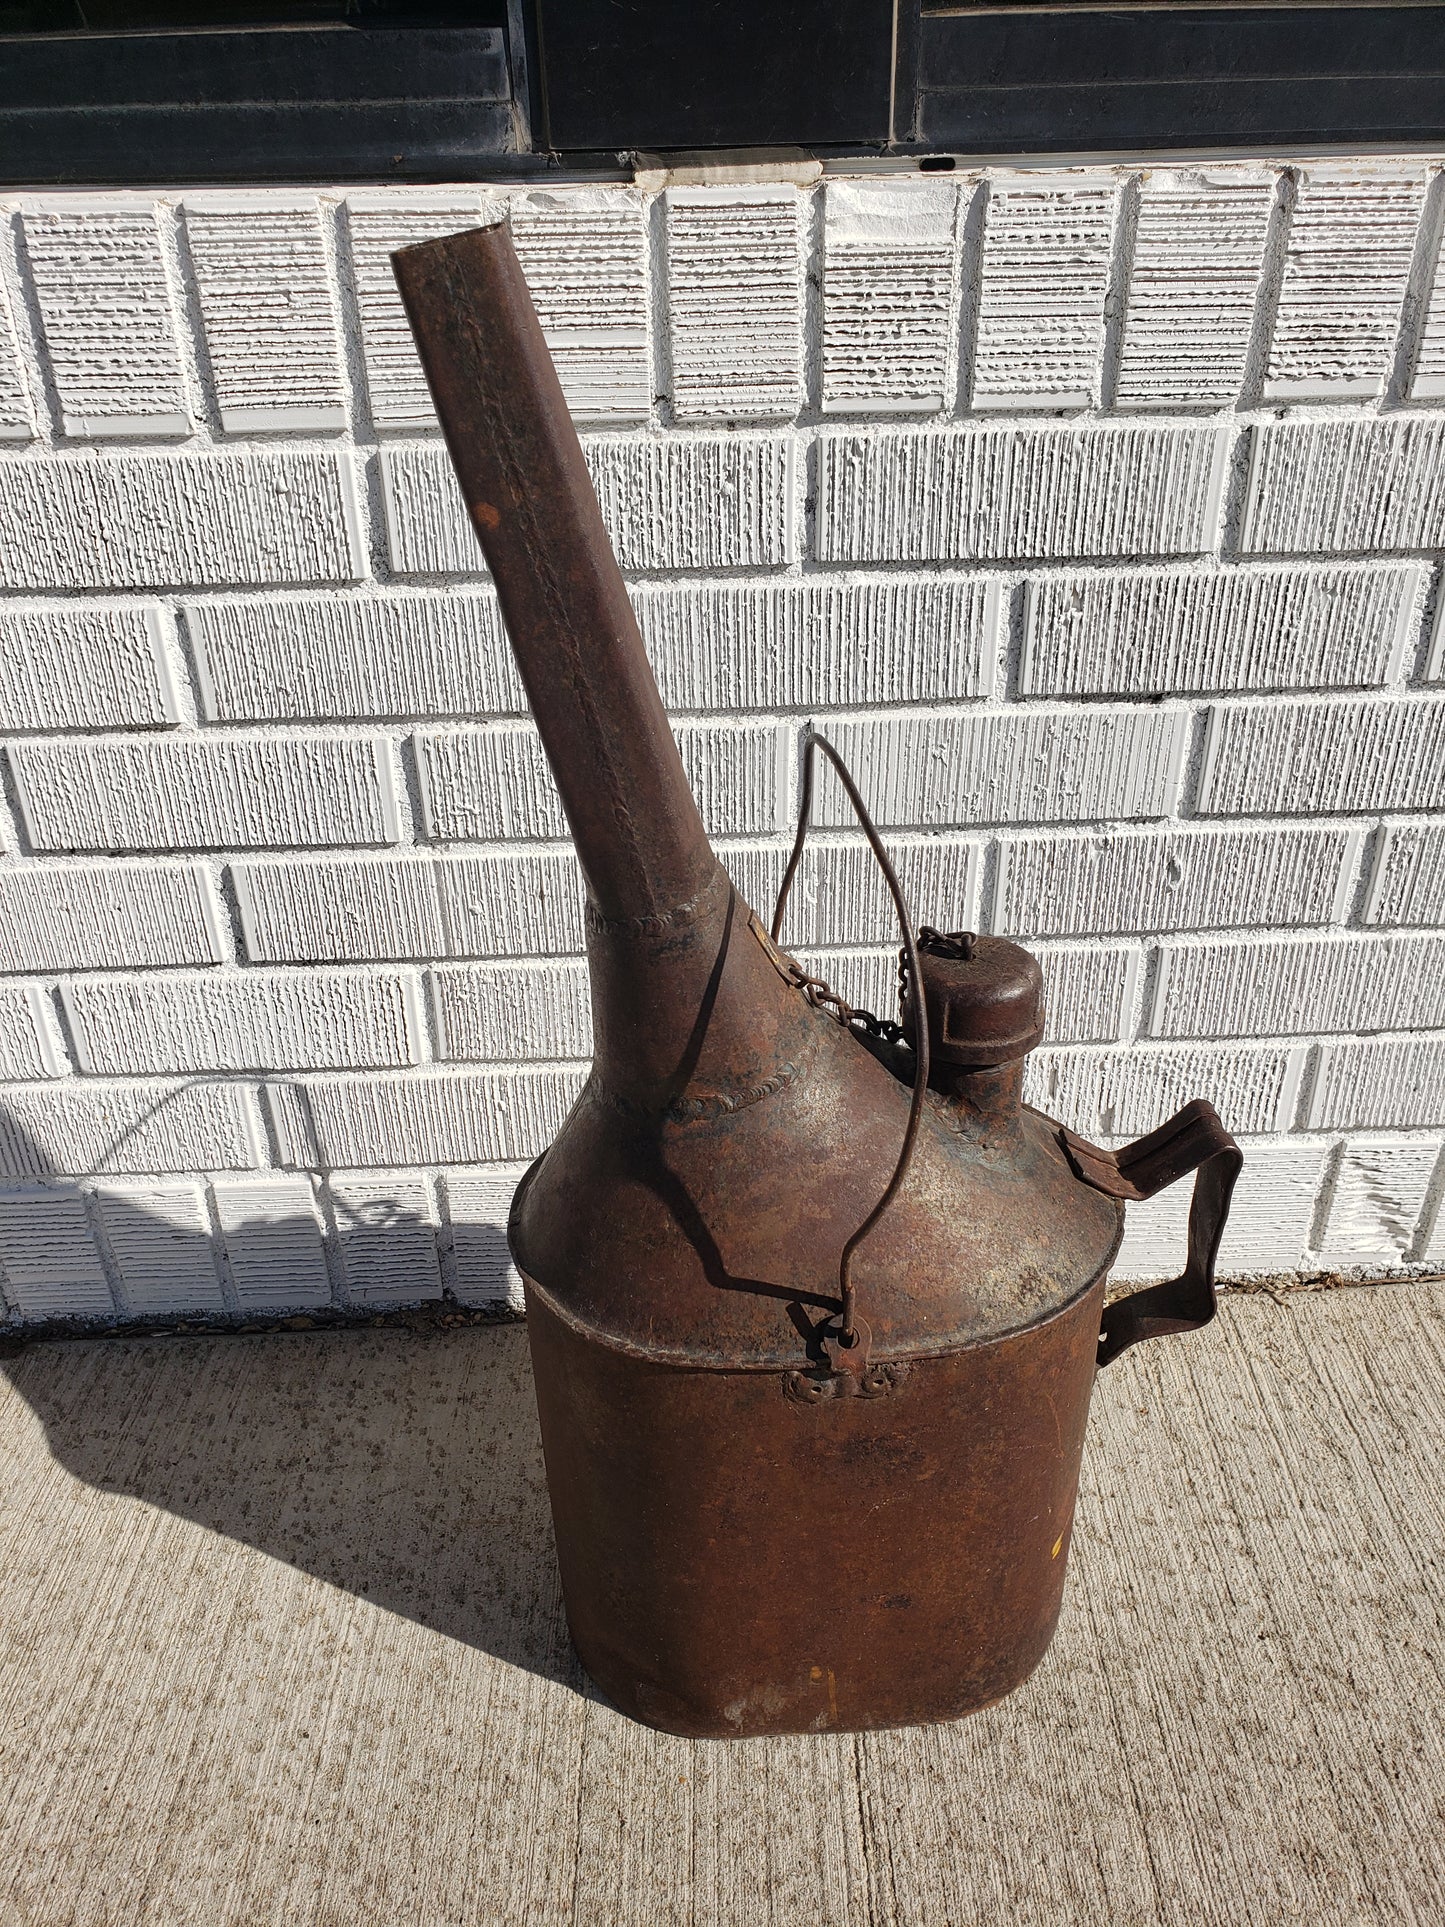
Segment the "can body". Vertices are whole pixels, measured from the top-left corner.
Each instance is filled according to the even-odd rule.
[[[547,1471],[570,1630],[586,1670],[619,1709],[651,1725],[696,1738],[887,1727],[951,1719],[997,1700],[1025,1678],[1045,1652],[1059,1615],[1104,1292],[1102,1275],[1070,1304],[1022,1330],[953,1352],[894,1363],[884,1394],[798,1398],[786,1372],[680,1369],[619,1350],[568,1321],[528,1282],[528,1318]]]

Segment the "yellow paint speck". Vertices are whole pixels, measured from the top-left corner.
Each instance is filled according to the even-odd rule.
[[[812,1680],[816,1681],[822,1679],[822,1668],[816,1665],[811,1668],[810,1676]]]
[[[1053,1545],[1051,1551],[1051,1559],[1055,1559],[1058,1557],[1063,1545],[1063,1536],[1061,1533]]]

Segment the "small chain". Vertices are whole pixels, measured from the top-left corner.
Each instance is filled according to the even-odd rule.
[[[824,1011],[845,1027],[855,1026],[892,1043],[908,1043],[910,1037],[902,1025],[864,1009],[851,1006],[822,979],[810,974],[793,958],[786,957],[789,979],[800,989],[811,1006]],[[920,926],[917,935],[919,948],[952,960],[970,961],[976,942],[975,933],[965,931],[942,933],[929,926]],[[908,980],[908,955],[906,945],[899,949],[898,990],[900,1015],[905,1008]]]
[[[864,1009],[854,1007],[832,990],[825,981],[806,972],[795,959],[785,958],[789,979],[800,989],[811,1006],[824,1011],[845,1027],[857,1027],[893,1043],[907,1042],[907,1038],[902,1026]]]

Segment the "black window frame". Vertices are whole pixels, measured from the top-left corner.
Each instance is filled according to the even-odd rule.
[[[1336,5],[1290,0],[1058,4],[1058,0],[959,5],[943,0],[786,0],[630,0],[625,8],[588,0],[507,0],[507,26],[314,25],[0,37],[0,183],[26,186],[466,180],[565,172],[624,177],[638,153],[796,146],[823,158],[990,159],[1220,152],[1408,151],[1445,144],[1445,0]],[[821,58],[839,19],[848,23],[847,57]]]

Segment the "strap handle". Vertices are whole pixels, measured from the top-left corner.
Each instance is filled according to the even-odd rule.
[[[1097,1362],[1100,1368],[1143,1339],[1198,1329],[1211,1321],[1217,1308],[1214,1267],[1243,1153],[1208,1101],[1196,1098],[1159,1129],[1116,1152],[1106,1151],[1060,1126],[1060,1140],[1076,1175],[1096,1189],[1116,1198],[1135,1201],[1148,1198],[1194,1169],[1197,1173],[1190,1209],[1186,1266],[1178,1278],[1142,1289],[1107,1306],[1103,1313]]]
[[[853,778],[836,749],[810,725],[803,739],[802,783],[798,823],[793,849],[780,888],[772,919],[771,936],[775,944],[779,939],[785,908],[811,823],[815,752],[821,750],[834,767],[885,878],[898,916],[908,965],[916,984],[923,980],[914,931],[900,883]],[[854,1253],[874,1229],[898,1195],[911,1162],[918,1134],[930,1069],[929,1042],[926,1025],[915,1025],[916,1066],[909,1114],[901,1149],[892,1176],[875,1206],[842,1247],[839,1266],[841,1310],[838,1343],[846,1352],[858,1349],[861,1336],[860,1367],[866,1365],[867,1327],[860,1331],[851,1267]]]

